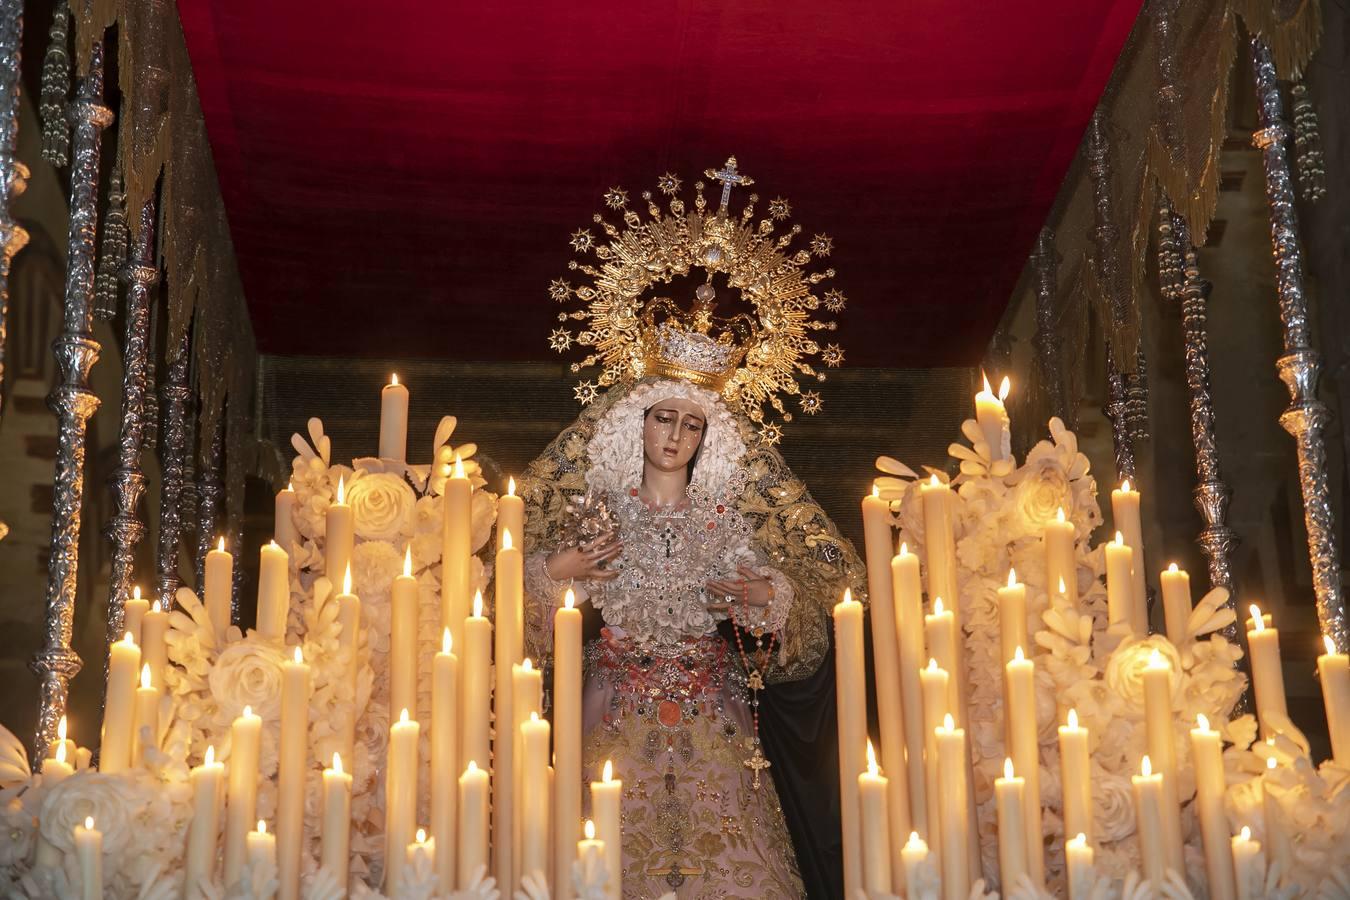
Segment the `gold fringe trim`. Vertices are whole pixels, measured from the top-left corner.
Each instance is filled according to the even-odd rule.
[[[1319,0],[1303,0],[1296,12],[1282,18],[1276,10],[1277,0],[1235,0],[1234,5],[1246,24],[1249,31],[1261,35],[1269,44],[1281,79],[1292,80],[1298,78],[1320,43],[1322,24]]]

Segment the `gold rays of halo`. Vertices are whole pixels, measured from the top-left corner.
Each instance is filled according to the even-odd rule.
[[[609,214],[595,213],[592,226],[575,230],[567,241],[579,258],[568,263],[577,284],[566,278],[553,279],[547,290],[551,299],[565,306],[548,341],[561,354],[577,346],[586,354],[570,370],[601,368],[594,380],[580,382],[575,394],[585,404],[605,388],[637,380],[649,372],[650,330],[678,317],[661,318],[658,311],[670,304],[656,304],[661,287],[701,269],[717,292],[718,314],[751,313],[757,327],[743,347],[744,354],[721,388],[723,399],[755,422],[765,443],[778,443],[782,425],[768,417],[776,413],[783,423],[792,420],[784,399],[795,397],[804,413],[814,414],[822,408],[819,393],[800,389],[797,376],[824,382],[826,375],[814,362],[833,368],[843,363],[843,350],[835,343],[818,344],[815,333],[835,330],[836,322],[824,316],[844,310],[844,295],[836,289],[817,294],[817,285],[836,274],[833,268],[808,272],[814,260],[827,258],[834,248],[830,236],[816,233],[799,249],[791,246],[802,232],[801,225],[786,225],[792,209],[787,199],[775,198],[764,215],[756,220],[757,195],[751,194],[738,213],[729,209],[732,188],[753,185],[731,157],[721,169],[708,168],[704,176],[720,184],[712,205],[705,196],[705,181],[695,181],[692,207],[681,196],[682,179],[670,172],[660,176],[656,192],[642,190],[636,203],[622,187],[610,187],[602,199]],[[694,304],[692,295],[675,301],[685,311]]]

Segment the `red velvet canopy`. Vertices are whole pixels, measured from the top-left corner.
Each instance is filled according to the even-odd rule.
[[[269,0],[178,0],[259,345],[266,352],[385,356],[422,355],[484,360],[544,358],[555,307],[545,294],[549,280],[566,274],[569,233],[588,224],[608,186],[645,190],[667,169],[691,178],[734,154],[763,197],[787,196],[807,235],[825,232],[835,239],[836,284],[850,298],[840,335],[849,363],[872,365],[970,365],[983,352],[1140,6],[1140,0],[923,0],[907,3],[780,0],[432,3],[280,3]]]

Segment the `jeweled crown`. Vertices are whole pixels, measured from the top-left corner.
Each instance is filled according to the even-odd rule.
[[[603,237],[581,228],[571,236],[571,249],[598,262],[572,261],[568,268],[587,277],[579,286],[560,278],[550,283],[550,296],[559,303],[580,302],[580,309],[558,315],[563,325],[550,334],[550,346],[563,353],[576,344],[590,351],[572,370],[600,366],[597,380],[580,382],[576,397],[587,404],[604,388],[650,375],[679,378],[715,391],[759,425],[762,440],[774,444],[782,437],[780,424],[765,418],[769,409],[790,422],[782,395],[796,396],[803,412],[814,415],[822,406],[818,392],[800,389],[795,376],[826,380],[810,361],[817,356],[826,367],[840,366],[844,354],[837,344],[820,345],[812,336],[815,331],[835,329],[837,323],[818,318],[818,310],[839,314],[846,304],[842,292],[830,289],[817,296],[816,285],[834,275],[834,270],[806,271],[813,258],[824,259],[834,249],[829,235],[815,234],[806,249],[789,249],[802,229],[796,224],[777,234],[791,211],[789,201],[778,197],[767,205],[767,215],[755,221],[756,194],[737,215],[728,209],[732,188],[752,185],[731,157],[721,169],[706,169],[705,176],[722,184],[720,203],[711,209],[704,195],[705,182],[697,181],[691,210],[680,197],[681,179],[670,172],[658,180],[658,191],[670,198],[664,210],[647,190],[641,194],[647,217],[630,208],[628,192],[615,186],[604,194],[605,205],[622,220],[614,225],[597,213],[593,218]],[[687,308],[667,297],[648,297],[653,288],[692,274],[695,268],[707,273]],[[724,318],[717,315],[719,279],[729,289],[725,307],[738,302],[749,309]],[[567,328],[568,321],[581,323],[576,333]]]

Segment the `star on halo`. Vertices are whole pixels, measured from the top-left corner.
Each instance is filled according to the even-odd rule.
[[[820,412],[822,405],[822,401],[818,392],[812,391],[803,391],[800,396],[799,401],[802,411],[808,415],[814,415]]]
[[[824,293],[824,306],[830,312],[835,313],[839,313],[843,311],[846,305],[846,298],[843,292],[837,289],[832,289]]]
[[[558,328],[551,332],[549,338],[549,342],[551,349],[557,352],[562,353],[569,349],[573,341],[572,335],[566,329]]]
[[[678,175],[669,172],[660,176],[657,183],[659,191],[668,196],[673,196],[681,190],[682,182]]]
[[[570,244],[573,250],[577,252],[584,252],[588,251],[594,247],[594,239],[591,233],[588,229],[579,229],[571,235]]]
[[[776,197],[768,204],[768,214],[775,220],[783,220],[789,217],[791,213],[791,206],[787,199],[780,197]]]
[[[548,290],[550,297],[557,302],[563,303],[571,296],[573,289],[569,282],[564,279],[555,279],[550,282]]]
[[[584,405],[588,405],[596,400],[599,392],[597,385],[590,381],[584,381],[577,384],[574,390],[574,395],[575,399]]]
[[[622,188],[616,187],[611,187],[604,195],[604,201],[607,206],[612,209],[617,210],[624,208],[628,202],[628,192]]]
[[[838,367],[843,363],[844,355],[842,348],[837,344],[832,343],[826,345],[821,354],[822,361],[828,366],[832,368]]]
[[[833,241],[831,237],[825,234],[817,234],[812,239],[810,243],[810,249],[813,254],[822,258],[829,256],[833,248]]]
[[[758,432],[761,443],[767,446],[774,446],[781,442],[782,434],[782,429],[777,423],[769,422],[762,425]]]

